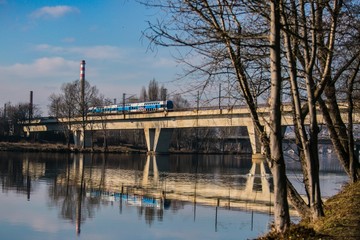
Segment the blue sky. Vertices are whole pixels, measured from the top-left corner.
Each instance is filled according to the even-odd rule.
[[[84,59],[86,63],[86,79],[91,85],[95,85],[105,97],[121,99],[123,93],[138,95],[142,86],[147,86],[149,81],[154,78],[172,91],[176,90],[172,83],[182,71],[171,54],[171,49],[159,47],[156,52],[149,51],[147,39],[142,38],[142,32],[148,27],[146,21],[154,19],[154,10],[150,10],[133,0],[0,0],[0,84],[0,108],[9,101],[13,104],[29,101],[29,91],[34,91],[34,104],[41,108],[43,115],[47,115],[48,96],[52,93],[59,93],[62,84],[79,79],[80,61]]]

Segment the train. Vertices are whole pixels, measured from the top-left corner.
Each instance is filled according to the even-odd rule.
[[[139,113],[156,112],[160,112],[169,111],[173,110],[174,106],[173,102],[170,100],[167,100],[163,101],[154,101],[135,103],[117,104],[105,106],[102,106],[98,107],[98,106],[88,108],[88,113],[91,114],[112,113]]]

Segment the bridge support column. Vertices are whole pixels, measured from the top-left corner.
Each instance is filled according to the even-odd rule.
[[[249,124],[247,127],[247,129],[251,145],[252,149],[252,152],[253,158],[262,158],[263,160],[264,156],[262,154],[262,145],[260,139],[260,138],[257,133],[253,124]]]
[[[90,131],[85,131],[85,135],[84,132],[81,130],[76,130],[73,132],[74,140],[74,145],[77,147],[81,148],[82,146],[87,147],[91,147],[92,141],[91,135]],[[85,145],[83,145],[84,143],[85,140]]]
[[[253,159],[260,159],[265,160],[265,156],[263,154],[263,148],[262,146],[260,137],[258,133],[257,133],[253,124],[251,124],[247,126],[247,128],[248,132],[252,149]],[[282,136],[284,137],[287,127],[288,126],[282,126]],[[268,126],[265,126],[265,130],[267,135],[269,135],[269,130]]]
[[[173,129],[165,128],[145,128],[144,130],[147,146],[148,154],[158,154],[156,153],[164,154],[168,153],[169,149],[169,146],[173,131]]]

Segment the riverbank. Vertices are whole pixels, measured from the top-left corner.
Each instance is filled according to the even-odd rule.
[[[355,240],[360,239],[360,180],[359,182],[345,186],[342,191],[327,200],[324,205],[325,216],[314,223],[311,224],[302,222],[296,225],[291,226],[290,230],[283,235],[272,233],[267,234],[265,237],[260,237],[259,240],[282,239],[340,239]]]
[[[127,153],[146,154],[147,152],[146,148],[137,147],[132,145],[118,146],[109,146],[106,150],[102,147],[95,146],[92,148],[90,147],[83,149],[72,146],[68,149],[67,145],[62,144],[50,143],[12,142],[0,142],[0,151],[5,151],[28,152],[57,152],[68,153],[66,152],[83,153]],[[244,152],[228,151],[221,152],[217,151],[205,151],[183,150],[178,150],[170,149],[168,153],[175,154],[221,154],[219,155],[226,154],[230,155],[233,154],[251,154],[247,151]]]
[[[99,153],[103,152],[112,153],[146,153],[146,151],[142,149],[138,149],[130,147],[122,146],[115,147],[111,146],[106,150],[102,147],[94,147],[93,149],[89,148],[83,149],[71,147],[69,149],[66,145],[60,144],[48,143],[50,144],[42,143],[16,142],[17,143],[9,142],[0,142],[0,151],[26,152],[59,152],[63,153],[72,152],[92,152]]]

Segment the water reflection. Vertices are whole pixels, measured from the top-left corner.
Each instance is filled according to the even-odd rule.
[[[46,192],[45,197],[47,206],[56,210],[59,216],[74,227],[76,234],[80,235],[82,229],[88,219],[95,219],[97,215],[101,215],[100,209],[107,206],[117,207],[119,215],[130,219],[134,209],[139,221],[143,221],[148,226],[171,223],[176,216],[192,206],[192,223],[202,221],[203,214],[199,207],[208,206],[207,214],[212,215],[212,231],[218,232],[220,223],[225,219],[219,220],[219,216],[230,216],[232,212],[245,212],[251,214],[251,218],[246,220],[249,224],[250,231],[254,231],[254,213],[260,213],[270,217],[272,213],[273,186],[271,178],[262,162],[253,162],[250,155],[236,156],[175,155],[163,156],[127,155],[95,154],[34,154],[7,153],[1,152],[0,157],[0,178],[3,193],[14,192],[26,196],[27,201],[39,201],[39,189],[44,188]],[[268,218],[261,230],[266,231]],[[244,229],[238,227],[234,236]],[[176,232],[177,225],[171,226]],[[291,169],[296,169],[295,164]],[[109,220],[108,224],[114,224]]]
[[[123,207],[136,207],[139,218],[143,217],[147,224],[151,225],[155,220],[159,221],[163,220],[164,209],[170,209],[175,212],[181,210],[185,204],[190,203],[194,204],[194,220],[196,220],[196,204],[211,206],[222,207],[229,209],[241,209],[249,211],[265,212],[271,214],[272,197],[270,191],[269,175],[257,173],[256,169],[264,168],[263,163],[251,163],[251,158],[245,158],[234,162],[230,159],[222,159],[220,163],[216,162],[216,157],[193,156],[189,159],[180,159],[167,156],[137,156],[137,159],[131,159],[127,161],[119,160],[118,156],[100,155],[74,155],[72,163],[68,158],[64,171],[56,176],[50,193],[55,202],[61,210],[61,215],[65,218],[76,222],[76,232],[80,234],[81,224],[87,217],[92,217],[94,208],[100,204],[113,204],[119,202],[120,214]],[[238,172],[232,168],[228,169],[228,162],[234,165],[238,164],[253,167],[239,168]]]

